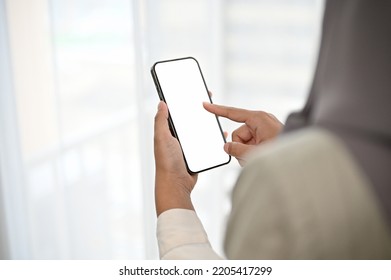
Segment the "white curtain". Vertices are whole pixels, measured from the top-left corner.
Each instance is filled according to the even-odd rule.
[[[286,1],[282,0],[245,1],[201,0],[145,0],[1,0],[1,69],[0,138],[1,174],[0,217],[4,216],[0,223],[0,232],[6,233],[7,258],[46,259],[157,259],[155,235],[153,136],[153,120],[158,100],[149,71],[152,64],[158,60],[188,56],[196,57],[199,61],[215,103],[269,111],[283,121],[289,112],[302,106],[309,87],[316,58],[323,5],[321,0]],[[238,164],[234,162],[227,166],[201,174],[193,196],[195,205],[216,250],[221,253],[225,218],[230,208],[229,195],[239,170]],[[237,125],[222,120],[224,130],[232,131]]]

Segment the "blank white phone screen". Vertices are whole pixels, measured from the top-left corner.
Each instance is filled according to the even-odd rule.
[[[216,116],[206,111],[203,107],[202,102],[210,102],[209,95],[198,64],[196,60],[192,58],[181,59],[163,62],[158,62],[154,67],[161,91],[167,104],[176,133],[184,154],[185,159],[189,170],[194,173],[203,171],[230,162],[230,157],[224,152],[223,147],[225,142]]]

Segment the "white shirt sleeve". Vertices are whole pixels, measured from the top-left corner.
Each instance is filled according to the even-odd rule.
[[[160,214],[157,221],[157,236],[160,259],[222,259],[213,249],[211,246],[206,233],[201,222],[194,211],[185,209],[171,209]]]

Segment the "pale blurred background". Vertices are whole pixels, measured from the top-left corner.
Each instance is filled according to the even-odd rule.
[[[154,61],[193,55],[199,61],[215,103],[268,111],[284,121],[288,113],[302,107],[310,87],[318,49],[323,9],[323,0],[164,0],[0,0],[0,249],[0,257],[15,259],[157,259],[158,255],[155,236],[153,133],[153,121],[158,99],[149,71]],[[195,205],[216,250],[221,253],[225,219],[230,209],[230,193],[240,167],[234,160],[230,165],[201,174],[194,195]],[[222,127],[230,133],[237,125],[223,120]]]

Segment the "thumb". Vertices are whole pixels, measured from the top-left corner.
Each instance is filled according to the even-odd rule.
[[[168,109],[166,104],[162,101],[160,101],[158,105],[158,110],[155,116],[155,120],[154,129],[155,136],[159,136],[168,132],[170,134],[168,123]]]
[[[243,159],[243,158],[253,147],[252,145],[248,145],[237,142],[228,142],[224,145],[224,149],[226,153],[238,159]]]

